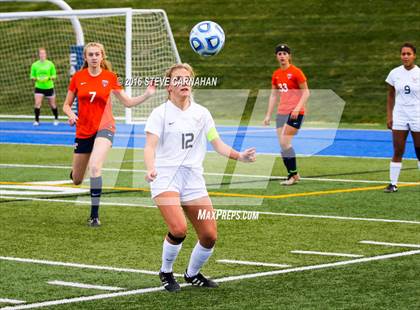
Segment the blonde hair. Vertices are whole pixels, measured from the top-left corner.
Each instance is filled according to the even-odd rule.
[[[91,47],[98,47],[100,50],[103,58],[100,65],[101,68],[110,71],[112,71],[112,67],[111,63],[107,60],[106,61],[106,57],[107,59],[104,47],[101,43],[95,42],[90,42],[86,44],[83,51],[84,61],[81,69],[84,69],[88,67],[88,62],[87,64],[86,57],[87,49]]]
[[[190,74],[192,79],[193,77],[194,79],[195,75],[193,68],[187,63],[179,63],[173,65],[165,71],[165,78],[167,79],[172,77],[172,74],[175,70],[180,69],[184,69],[188,71]]]

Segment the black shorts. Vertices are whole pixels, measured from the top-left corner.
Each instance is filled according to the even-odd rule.
[[[280,128],[282,127],[287,123],[288,125],[297,129],[301,129],[300,128],[303,122],[304,115],[300,114],[298,115],[297,119],[292,119],[290,118],[290,114],[277,114],[276,119],[276,128]]]
[[[48,98],[48,97],[52,97],[56,95],[55,94],[54,88],[49,89],[45,89],[35,88],[34,93],[37,94],[41,94]]]
[[[74,153],[83,154],[87,153],[91,153],[93,148],[94,144],[96,138],[99,137],[107,138],[111,143],[112,144],[113,142],[114,132],[111,131],[107,129],[104,129],[99,131],[94,135],[88,138],[75,138]]]

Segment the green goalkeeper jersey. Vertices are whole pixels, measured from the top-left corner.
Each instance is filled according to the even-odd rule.
[[[54,87],[53,78],[56,78],[56,70],[54,65],[52,61],[46,60],[42,62],[39,60],[35,62],[34,62],[31,67],[31,76],[30,74],[31,79],[35,79],[36,80],[35,85],[36,88],[43,89],[50,89]]]

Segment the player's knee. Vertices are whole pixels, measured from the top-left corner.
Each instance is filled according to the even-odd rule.
[[[214,247],[215,244],[217,240],[217,232],[207,232],[199,236],[200,243],[203,247],[210,248]]]
[[[83,178],[79,177],[75,177],[73,176],[72,180],[74,185],[78,185],[82,184],[83,180]]]
[[[90,176],[93,177],[97,177],[101,175],[101,165],[100,165],[96,163],[91,163],[90,166]]]
[[[177,225],[172,225],[170,228],[170,233],[173,237],[178,238],[185,238],[185,237],[187,233],[187,225],[185,224],[179,224]],[[170,238],[172,237],[168,234],[168,235]]]
[[[187,230],[185,225],[185,230],[179,229],[168,232],[167,237],[171,243],[176,244],[181,244],[185,239]],[[180,228],[182,228],[181,226]]]

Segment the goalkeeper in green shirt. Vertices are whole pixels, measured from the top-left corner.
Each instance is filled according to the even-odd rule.
[[[34,109],[35,115],[35,120],[33,124],[35,126],[39,126],[39,122],[40,110],[41,106],[44,96],[48,99],[48,102],[54,115],[54,124],[55,126],[59,124],[58,119],[58,112],[55,99],[54,85],[53,81],[56,77],[56,71],[55,66],[52,62],[47,59],[47,54],[45,48],[39,48],[39,60],[33,63],[31,67],[31,73],[30,75],[31,79],[35,81],[35,89],[34,93],[35,101]]]

